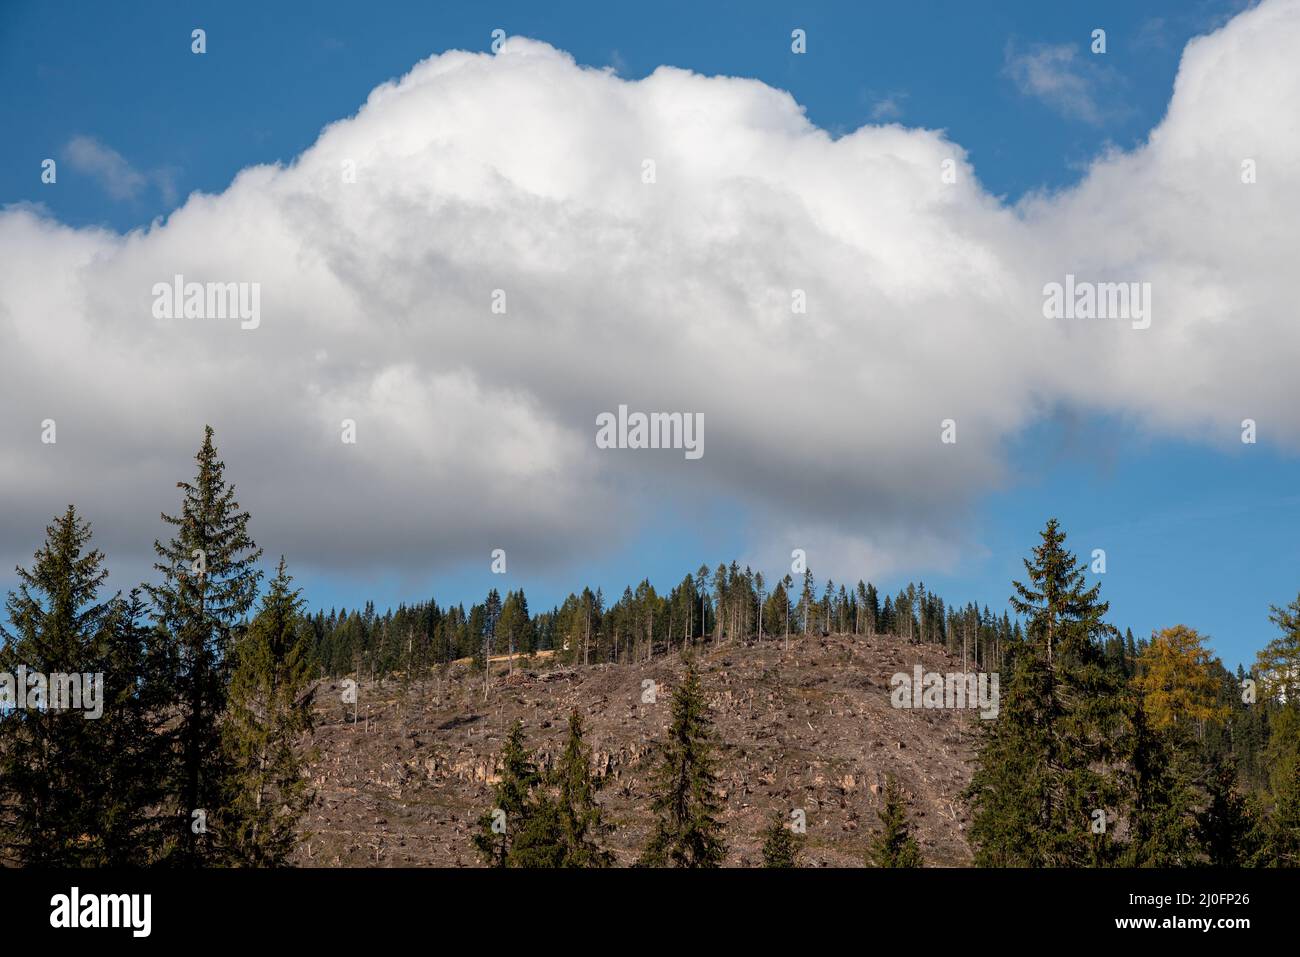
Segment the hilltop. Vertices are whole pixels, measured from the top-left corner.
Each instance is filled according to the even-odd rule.
[[[568,711],[576,705],[585,716],[595,764],[609,779],[600,796],[606,819],[616,827],[608,842],[621,866],[633,863],[652,825],[647,777],[670,716],[670,696],[685,671],[679,652],[644,663],[558,668],[542,658],[517,658],[511,675],[506,661],[493,659],[491,691],[485,701],[483,675],[462,662],[427,680],[362,682],[355,709],[342,701],[342,681],[322,681],[317,687],[315,758],[308,767],[319,799],[306,818],[294,863],[301,866],[478,866],[470,840],[479,816],[491,807],[495,764],[506,730],[516,718],[522,720],[528,745],[547,763],[562,747]],[[761,830],[776,814],[802,808],[808,822],[804,866],[860,866],[878,822],[875,813],[886,774],[893,773],[903,786],[927,865],[969,865],[965,813],[958,795],[968,783],[977,716],[940,710],[896,710],[890,705],[890,676],[920,663],[927,671],[955,671],[961,666],[939,646],[914,644],[891,635],[792,636],[788,651],[780,639],[705,645],[694,652],[713,720],[729,850],[728,867],[761,864]],[[641,703],[646,680],[656,682],[655,704]]]

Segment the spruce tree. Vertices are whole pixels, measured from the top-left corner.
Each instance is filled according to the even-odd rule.
[[[973,811],[970,835],[977,866],[1047,866],[1052,859],[1055,831],[1060,825],[1049,758],[1054,752],[1054,729],[1061,719],[1059,700],[1050,694],[1050,679],[1045,659],[1026,648],[1012,648],[1010,680],[1002,681],[998,719],[980,724],[981,740],[977,766],[966,794]]]
[[[798,855],[801,841],[788,825],[782,815],[778,812],[774,819],[763,832],[764,842],[762,851],[764,868],[798,868]]]
[[[180,514],[161,518],[176,531],[168,542],[155,541],[161,584],[146,587],[154,607],[154,620],[175,642],[177,670],[172,680],[179,718],[173,791],[178,830],[175,849],[176,863],[191,866],[204,862],[210,848],[205,820],[222,803],[223,778],[220,719],[225,708],[229,652],[234,636],[255,601],[260,574],[255,565],[262,554],[248,535],[249,513],[240,510],[233,485],[226,485],[223,463],[217,456],[211,427],[205,427],[204,440],[196,456],[197,472],[194,481],[177,483],[183,494]]]
[[[1274,867],[1300,867],[1300,597],[1285,607],[1273,606],[1270,619],[1281,631],[1281,635],[1271,641],[1259,652],[1254,673],[1259,677],[1263,695],[1262,705],[1277,708],[1270,721],[1268,742],[1264,755],[1268,773],[1268,795],[1269,813],[1259,829],[1263,840],[1258,863]]]
[[[1196,743],[1188,735],[1187,729],[1177,725],[1153,726],[1143,705],[1132,699],[1128,716],[1131,738],[1126,760],[1127,778],[1124,807],[1128,821],[1128,838],[1116,862],[1129,867],[1186,867],[1201,863],[1204,852],[1197,814],[1200,797],[1201,771]]]
[[[517,836],[526,832],[533,807],[533,791],[540,782],[540,775],[531,752],[524,745],[522,721],[516,720],[509,730],[501,755],[501,769],[499,778],[494,787],[495,806],[479,818],[479,831],[473,838],[474,845],[487,865],[497,867],[510,867],[512,847]],[[504,817],[493,812],[504,812]]]
[[[490,691],[491,669],[491,658],[496,649],[497,628],[501,613],[502,606],[501,597],[494,587],[489,593],[484,604],[481,618],[482,626],[482,660],[484,672],[484,699],[488,697]]]
[[[672,718],[656,778],[658,792],[650,805],[657,818],[655,828],[639,862],[642,866],[699,868],[720,866],[726,852],[723,836],[724,827],[720,819],[721,801],[717,794],[712,755],[711,728],[706,704],[693,663],[688,663],[685,679],[673,694]]]
[[[1270,800],[1266,792],[1248,792],[1245,799],[1246,813],[1252,825],[1248,835],[1241,865],[1247,867],[1275,867],[1276,863],[1272,846],[1275,836],[1272,830],[1272,819],[1270,815]]]
[[[1270,867],[1300,867],[1300,763],[1293,759],[1288,761],[1273,773],[1271,790],[1272,808],[1263,827],[1263,848],[1262,863]]]
[[[71,505],[46,530],[46,539],[29,569],[17,568],[18,587],[6,599],[9,628],[0,627],[0,670],[6,677],[0,688],[0,836],[4,857],[16,864],[61,867],[93,864],[104,799],[98,721],[87,717],[87,712],[55,707],[52,676],[57,673],[80,676],[104,670],[103,637],[111,619],[112,604],[98,595],[108,574],[102,553],[88,548],[92,530]]]
[[[554,778],[559,790],[558,806],[560,815],[562,849],[561,866],[586,868],[611,866],[614,861],[612,853],[600,845],[598,837],[609,828],[603,823],[601,808],[595,798],[603,780],[592,775],[590,749],[583,741],[583,724],[580,712],[574,707],[569,718],[569,730],[565,748],[555,768]]]
[[[608,867],[613,863],[613,855],[599,846],[597,838],[605,829],[595,795],[598,784],[591,776],[589,749],[583,744],[581,718],[576,709],[570,715],[569,732],[565,750],[549,775],[538,772],[518,740],[507,744],[515,756],[506,762],[515,781],[507,794],[498,793],[498,807],[510,802],[516,809],[512,819],[507,813],[508,844],[502,843],[499,835],[495,844],[486,836],[490,829],[490,814],[481,821],[486,826],[479,850],[495,850],[494,865],[521,868],[575,868]]]
[[[977,863],[986,866],[1088,866],[1112,860],[1115,850],[1107,822],[1116,814],[1125,790],[1118,770],[1128,756],[1124,745],[1131,742],[1130,724],[1137,705],[1104,661],[1101,644],[1116,631],[1103,620],[1109,605],[1099,599],[1100,585],[1086,585],[1085,569],[1064,546],[1065,536],[1054,519],[1048,521],[1032,559],[1024,562],[1029,582],[1013,582],[1012,607],[1027,619],[1024,639],[1006,649],[1012,678],[1003,684],[998,720],[984,723],[978,765],[966,794],[973,810],[971,833]]]
[[[1055,519],[1050,519],[1041,533],[1041,544],[1034,549],[1033,560],[1022,560],[1029,579],[1027,583],[1013,582],[1014,593],[1010,600],[1013,609],[1028,619],[1028,641],[1045,655],[1049,664],[1062,655],[1080,662],[1097,662],[1100,658],[1099,641],[1115,633],[1115,629],[1102,620],[1110,605],[1100,600],[1100,583],[1086,587],[1086,569],[1065,546],[1066,536]]]
[[[1207,777],[1208,800],[1198,816],[1198,837],[1208,863],[1213,866],[1235,867],[1247,864],[1254,856],[1252,841],[1255,831],[1255,824],[1246,801],[1238,789],[1237,770],[1230,758],[1218,762]]]
[[[127,595],[114,598],[104,635],[105,713],[97,728],[102,748],[104,803],[100,816],[99,843],[96,866],[137,866],[155,861],[170,831],[158,817],[157,809],[164,799],[171,738],[163,731],[172,699],[169,678],[175,671],[172,655],[174,650],[166,635],[148,623],[148,607],[140,588],[133,588]]]
[[[1291,691],[1280,707],[1271,723],[1271,732],[1264,758],[1269,769],[1267,798],[1269,812],[1260,829],[1262,840],[1259,863],[1271,867],[1300,867],[1300,703]]]
[[[88,549],[92,528],[70,506],[47,530],[47,539],[30,570],[18,568],[19,589],[9,595],[7,606],[12,629],[1,628],[0,671],[22,682],[23,708],[12,696],[20,691],[6,682],[0,693],[0,856],[15,862],[56,866],[133,866],[149,863],[158,844],[155,809],[160,797],[160,773],[168,741],[159,731],[165,708],[155,676],[164,669],[155,658],[160,645],[140,624],[142,604],[138,591],[100,601],[99,591],[107,575],[101,552]]]
[[[227,776],[225,780],[226,801],[220,812],[216,836],[225,862],[238,866],[283,866],[297,843],[296,827],[312,800],[298,748],[301,739],[311,733],[313,691],[308,656],[308,634],[302,614],[304,604],[282,558],[256,617],[234,644],[228,708],[221,732]]]
[[[922,866],[920,848],[912,834],[907,815],[906,801],[901,788],[894,776],[889,774],[884,790],[882,807],[876,812],[882,824],[882,830],[873,841],[868,859],[868,865],[885,868],[912,868]]]
[[[516,820],[513,836],[507,856],[506,866],[514,868],[534,868],[553,869],[568,866],[565,855],[563,810],[559,802],[544,788],[538,788],[530,797],[522,820]]]
[[[1280,629],[1281,634],[1269,642],[1258,654],[1254,673],[1259,676],[1263,696],[1293,703],[1300,700],[1300,596],[1285,607],[1272,606],[1269,620]]]

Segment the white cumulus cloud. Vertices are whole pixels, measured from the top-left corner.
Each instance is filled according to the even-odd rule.
[[[111,559],[144,564],[206,423],[211,423],[261,544],[309,567],[430,569],[486,560],[491,547],[549,566],[590,558],[652,526],[664,511],[735,499],[753,519],[754,548],[804,547],[818,573],[880,573],[899,563],[952,561],[961,551],[969,504],[1006,480],[1006,443],[1055,406],[1122,414],[1153,431],[1233,443],[1241,418],[1256,418],[1265,441],[1297,445],[1300,417],[1292,368],[1300,343],[1291,273],[1300,244],[1299,4],[1272,0],[1187,47],[1168,114],[1140,149],[1100,157],[1077,187],[1010,207],[983,191],[963,149],[939,131],[873,125],[837,139],[811,124],[791,96],[756,81],[663,68],[636,82],[586,67],[546,44],[513,37],[496,56],[455,51],[433,56],[373,92],[357,114],[333,124],[291,165],[247,168],[219,195],[195,194],[165,220],[128,234],[67,227],[28,208],[0,212],[0,560],[25,562],[47,518],[73,500],[90,516]],[[705,414],[705,456],[596,449],[595,416],[621,405]],[[1151,282],[1153,324],[1043,318],[1043,286],[1070,274],[1089,280]],[[261,324],[153,317],[151,287],[180,274],[192,282],[260,282]],[[58,444],[40,444],[40,421],[57,420]],[[956,419],[957,444],[940,443],[941,421]],[[340,442],[342,419],[357,421],[357,444]],[[1241,163],[1255,160],[1259,182],[1242,184]],[[795,289],[807,295],[807,314],[790,311]],[[505,291],[507,313],[491,312],[494,290]]]

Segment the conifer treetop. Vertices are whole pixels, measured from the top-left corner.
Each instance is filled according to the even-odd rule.
[[[1033,558],[1022,560],[1028,576],[1028,583],[1013,582],[1014,593],[1009,600],[1013,610],[1027,618],[1026,634],[1030,642],[1043,648],[1049,663],[1060,653],[1070,654],[1081,661],[1092,661],[1097,655],[1096,641],[1117,632],[1103,620],[1109,609],[1109,604],[1100,599],[1100,581],[1090,587],[1086,584],[1085,566],[1079,564],[1074,554],[1065,548],[1066,533],[1060,529],[1057,519],[1051,517],[1040,534],[1041,542],[1033,550]]]

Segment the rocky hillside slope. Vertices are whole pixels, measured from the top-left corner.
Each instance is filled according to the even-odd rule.
[[[609,778],[599,797],[615,830],[607,840],[621,865],[633,863],[651,827],[647,778],[670,717],[670,695],[685,671],[679,654],[641,664],[565,669],[519,659],[511,676],[504,663],[494,663],[492,687],[485,701],[482,676],[456,664],[446,677],[404,685],[401,678],[360,685],[355,709],[343,701],[344,683],[326,681],[318,688],[316,750],[310,769],[318,800],[306,819],[295,863],[304,866],[478,866],[471,840],[477,818],[491,807],[495,764],[507,728],[517,717],[523,721],[528,744],[547,762],[562,749],[569,709],[582,709],[598,769]],[[779,639],[699,648],[695,654],[714,723],[731,867],[761,864],[761,830],[776,815],[802,809],[806,819],[805,866],[860,866],[878,822],[879,794],[887,773],[895,773],[904,788],[927,865],[967,865],[966,813],[958,796],[969,780],[974,735],[979,719],[971,712],[894,709],[890,701],[890,676],[920,663],[925,670],[946,672],[960,668],[943,650],[888,636],[793,637],[788,651]],[[656,703],[642,704],[643,681],[657,683]]]

